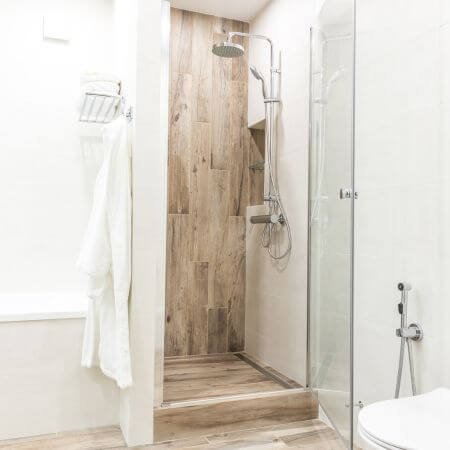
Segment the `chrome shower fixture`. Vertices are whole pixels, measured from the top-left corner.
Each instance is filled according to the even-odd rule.
[[[270,47],[270,77],[268,90],[263,74],[254,66],[250,67],[251,74],[262,84],[263,99],[265,106],[265,132],[266,166],[268,170],[268,192],[264,194],[264,201],[267,206],[268,214],[253,217],[250,222],[264,224],[261,240],[261,244],[267,251],[272,259],[281,260],[290,254],[292,247],[292,238],[290,224],[282,202],[278,186],[277,174],[273,162],[276,156],[274,135],[275,131],[275,117],[274,105],[280,101],[277,97],[275,91],[275,86],[279,79],[281,72],[279,68],[275,66],[274,49],[272,41],[266,36],[233,31],[228,33],[226,41],[213,45],[212,52],[219,57],[230,58],[239,57],[243,55],[245,51],[243,46],[233,42],[233,37],[238,36],[267,41]],[[287,235],[285,247],[280,249],[279,236],[280,231],[285,231]]]
[[[266,36],[262,35],[231,31],[228,34],[226,40],[218,44],[214,44],[212,48],[212,53],[219,57],[230,58],[241,57],[246,52],[243,46],[237,43],[233,42],[233,37],[237,36],[244,37],[251,39],[258,39],[266,41],[270,47],[270,96],[267,95],[267,91],[264,97],[264,103],[275,103],[279,102],[279,98],[275,98],[275,76],[281,74],[280,68],[275,67],[274,49],[272,41]],[[260,71],[258,71],[253,65],[250,69],[255,78],[265,83],[264,79]]]

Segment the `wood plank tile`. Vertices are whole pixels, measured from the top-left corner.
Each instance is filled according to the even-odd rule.
[[[208,353],[219,353],[227,351],[227,345],[228,341],[227,336],[227,331],[228,327],[227,323],[228,319],[228,311],[226,307],[220,307],[216,308],[208,308]]]
[[[231,142],[229,158],[230,184],[230,209],[229,216],[235,216],[240,215],[245,216],[248,203],[248,150],[250,138],[249,132],[247,126],[247,82],[233,81],[231,84],[231,127],[229,132],[231,137]]]
[[[170,41],[170,71],[174,74],[180,73],[187,74],[191,74],[192,64],[192,46],[193,24],[193,13],[181,9],[171,8],[170,20],[171,24]]]
[[[257,394],[286,390],[284,387],[271,380],[261,373],[247,369],[237,369],[225,373],[222,371],[211,372],[209,377],[200,377],[195,372],[191,377],[178,375],[166,378],[166,392],[164,398],[164,402],[169,403],[184,401],[195,401],[201,399],[212,399],[230,396]]]
[[[165,362],[164,393],[164,401],[168,402],[216,397],[228,395],[247,394],[258,392],[268,392],[286,389],[281,385],[246,362],[231,354],[224,354],[211,357],[183,358],[168,358]]]
[[[246,246],[245,242],[246,236],[246,222],[245,217],[237,216],[235,217],[229,217],[228,226],[227,247],[229,254],[227,261],[229,272],[228,278],[229,282],[228,311],[228,350],[234,352],[240,351],[244,349],[245,341],[245,254]]]
[[[189,266],[188,285],[189,287],[187,299],[187,355],[198,354],[203,354],[207,353],[208,347],[208,317],[207,313],[208,305],[208,262],[191,262]]]
[[[232,114],[231,107],[232,87],[231,83],[232,69],[232,60],[229,58],[223,58],[213,55],[212,86],[212,96],[211,100],[212,114],[212,141],[211,168],[224,170],[229,168],[231,159],[231,133],[230,135]],[[214,42],[220,42],[223,36],[219,34],[214,34]]]
[[[212,55],[214,17],[209,15],[195,13],[193,17],[192,46],[192,57],[194,62],[192,65],[192,120],[196,121],[211,122],[212,118],[211,110],[212,98],[212,85],[213,53]]]
[[[303,433],[308,433],[312,431],[319,432],[324,431],[328,431],[329,427],[319,419],[310,419],[312,420],[307,420],[281,424],[265,427],[247,430],[241,430],[207,436],[208,441],[211,443],[225,443],[238,441],[243,442],[250,442],[257,440],[267,443],[282,439],[287,439],[291,436],[297,436]]]
[[[248,53],[249,55],[248,39],[241,37],[234,37],[233,41],[243,46],[245,51],[241,57],[232,59],[232,81],[241,81],[247,84],[248,76]],[[248,32],[249,25],[250,24],[238,21],[233,21],[233,31]]]
[[[37,436],[29,438],[0,441],[0,449],[3,450],[87,450],[93,450],[109,448],[121,446],[125,443],[119,427],[109,427],[62,433],[47,435]]]
[[[192,80],[191,75],[188,75],[179,73],[174,76],[171,82],[170,95],[170,111],[168,155],[168,208],[169,214],[185,214],[189,213],[189,182],[190,160],[191,122],[191,90]]]
[[[209,204],[209,178],[211,147],[211,125],[207,123],[195,122],[192,124],[191,147],[191,153],[190,194],[190,208],[191,212],[190,217],[191,221],[190,226],[190,257],[191,261],[208,261],[208,231],[210,227]],[[214,190],[215,185],[211,186]]]
[[[229,203],[229,188],[230,184],[228,171],[216,170],[210,170],[208,186],[209,192],[208,209],[209,213],[208,226],[208,253],[209,271],[208,275],[209,279],[209,307],[223,307],[227,306],[227,302],[229,282],[224,266],[224,262],[226,258],[226,243]]]
[[[176,390],[172,389],[168,390],[164,402],[170,402],[192,400],[206,398],[212,398],[256,393],[267,392],[271,392],[274,390],[282,390],[278,385],[274,387],[274,383],[265,379],[260,375],[258,376],[262,379],[259,382],[253,381],[251,375],[247,378],[242,377],[243,384],[233,386],[229,384],[225,378],[221,380],[212,380],[210,385],[206,384],[209,380],[205,380],[205,386],[194,389],[186,383],[182,386],[178,386]]]
[[[168,217],[168,234],[167,257],[166,262],[170,277],[166,277],[166,314],[165,337],[165,354],[169,356],[174,355],[185,355],[187,352],[187,318],[186,308],[188,292],[188,284],[189,250],[188,241],[185,237],[189,224],[189,217],[183,214],[175,215],[170,214]]]
[[[235,375],[239,377],[243,374],[253,373],[250,366],[244,365],[240,362],[235,360],[227,363],[210,363],[206,365],[200,365],[195,364],[188,366],[183,366],[172,368],[166,364],[165,367],[165,382],[167,383],[172,382],[178,385],[180,380],[181,381],[188,379],[194,383],[196,383],[201,387],[202,380],[206,378],[219,378],[228,375],[231,377],[230,384],[232,384]]]
[[[220,42],[227,38],[227,35],[230,31],[234,31],[235,24],[235,20],[231,19],[220,17],[215,16],[214,19],[213,25],[213,29],[214,33],[219,35],[216,41],[214,42]]]
[[[342,450],[346,448],[338,438],[335,432],[319,420],[307,420],[293,423],[284,423],[277,425],[229,432],[225,433],[179,439],[148,445],[132,447],[136,450],[203,449],[219,449],[226,450],[251,448],[256,449],[295,448],[313,450]],[[5,450],[107,450],[125,450],[129,448],[125,445],[119,426],[96,429],[91,429],[18,439],[4,441],[0,441],[0,449]]]
[[[175,449],[179,450],[191,448],[202,448],[204,446],[208,446],[209,444],[208,440],[204,437],[195,437],[186,439],[171,441],[164,442],[140,449],[139,446],[136,450],[145,450],[148,448],[154,450],[162,450]]]
[[[329,428],[323,429],[316,430],[318,429],[282,437],[281,440],[290,448],[316,450],[343,450],[346,448],[335,430]]]
[[[282,449],[287,450],[287,446],[283,442],[279,441],[271,442],[265,442],[259,439],[256,439],[252,441],[235,441],[223,444],[207,444],[209,445],[202,448],[212,449],[231,450],[243,450],[247,449],[258,450],[273,450]]]
[[[161,409],[155,410],[155,436],[158,441],[208,435],[273,425],[284,423],[317,418],[318,406],[315,398],[307,391],[288,395],[278,395],[260,398],[221,401],[216,403],[185,407]]]
[[[185,214],[189,216],[189,228],[184,237],[189,246],[189,261],[194,262],[208,263],[208,308],[227,308],[236,301],[230,298],[235,295],[230,277],[241,279],[244,274],[236,274],[232,267],[235,249],[227,249],[228,216],[245,215],[249,199],[249,185],[248,156],[250,141],[247,125],[247,90],[248,70],[247,53],[241,58],[232,60],[214,56],[211,51],[212,43],[223,41],[229,31],[246,31],[249,24],[172,8],[171,31],[169,152],[168,161],[168,214]],[[168,305],[168,310],[185,316],[176,319],[180,325],[184,323],[186,336],[178,342],[171,341],[167,355],[182,355],[193,352],[203,352],[208,335],[207,322],[199,323],[208,316],[208,312],[198,308],[194,301],[198,295],[189,291],[184,311],[180,305]],[[243,330],[237,330],[238,323],[243,325],[243,309],[233,307],[228,313],[233,322],[232,342],[242,340],[238,335],[243,335]],[[172,276],[171,267],[167,265],[167,280],[176,284],[179,273]],[[205,349],[212,352],[216,348],[229,349],[215,341]],[[219,331],[216,323],[212,323],[211,330]],[[233,344],[233,349],[241,349],[242,345]],[[201,288],[194,282],[193,287],[194,291]],[[240,37],[236,40],[247,45]]]

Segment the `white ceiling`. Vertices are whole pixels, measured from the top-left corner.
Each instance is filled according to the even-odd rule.
[[[244,21],[248,22],[252,20],[256,15],[271,0],[171,0],[171,6],[177,8],[222,17]]]

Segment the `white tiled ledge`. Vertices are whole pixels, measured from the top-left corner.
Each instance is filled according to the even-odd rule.
[[[61,292],[17,293],[0,293],[0,322],[8,322],[27,321],[42,320],[61,319],[84,318],[86,315],[88,299],[85,294],[81,293]]]

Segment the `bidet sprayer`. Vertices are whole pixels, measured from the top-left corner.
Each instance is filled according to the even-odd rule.
[[[401,342],[395,394],[395,398],[399,398],[404,359],[405,346],[407,346],[412,394],[416,395],[417,391],[416,386],[412,348],[411,341],[420,341],[423,337],[423,331],[420,324],[414,322],[408,325],[407,314],[408,292],[413,288],[410,284],[405,282],[401,282],[396,286],[401,293],[401,300],[398,304],[398,311],[401,317],[400,324],[400,328],[396,328],[396,336],[401,337]]]

